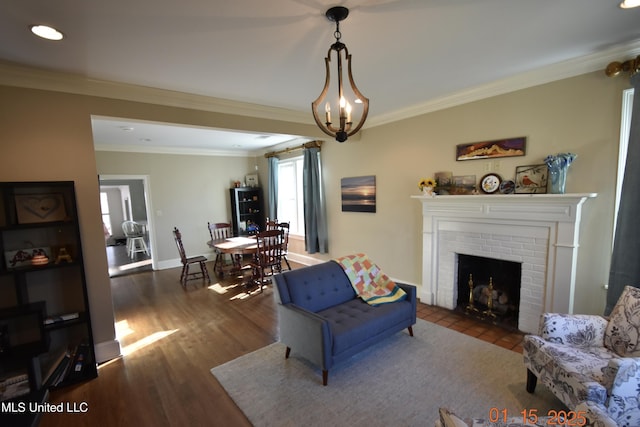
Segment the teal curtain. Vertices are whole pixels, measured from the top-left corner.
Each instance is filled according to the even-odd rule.
[[[273,220],[277,219],[278,188],[278,166],[279,160],[276,156],[268,158],[268,208],[267,212],[269,218]]]
[[[320,150],[315,148],[308,148],[304,150],[303,169],[304,210],[305,232],[305,249],[309,254],[318,253],[328,253],[328,238],[325,199],[322,182]]]
[[[640,211],[640,169],[636,164],[640,156],[640,73],[636,73],[630,80],[634,89],[634,96],[627,155],[615,235],[614,246],[609,277],[605,315],[609,315],[626,285],[640,287],[640,263],[637,258],[640,251],[640,223],[637,218]]]

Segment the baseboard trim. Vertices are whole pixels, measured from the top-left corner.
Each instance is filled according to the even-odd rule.
[[[114,340],[104,342],[96,343],[94,347],[96,355],[96,363],[102,363],[118,357],[121,355],[120,345],[119,341],[114,339]]]

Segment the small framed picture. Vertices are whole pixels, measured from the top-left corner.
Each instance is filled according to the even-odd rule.
[[[476,175],[466,175],[462,176],[452,176],[452,184],[449,190],[449,194],[454,195],[464,195],[473,194],[476,190]]]
[[[249,174],[251,175],[246,175],[245,179],[247,187],[257,187],[259,186],[258,181],[258,175],[256,174]]]
[[[543,194],[547,192],[547,186],[548,170],[546,164],[537,164],[539,165],[516,166],[515,189],[515,193],[520,194]]]
[[[52,193],[50,194],[16,194],[15,198],[17,219],[19,224],[38,223],[60,221],[65,220],[67,216],[64,197],[62,193]]]

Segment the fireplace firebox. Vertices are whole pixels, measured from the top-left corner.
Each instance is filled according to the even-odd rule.
[[[517,330],[520,298],[522,264],[517,262],[463,254],[457,254],[457,304],[456,309],[481,320],[490,322],[512,330]]]

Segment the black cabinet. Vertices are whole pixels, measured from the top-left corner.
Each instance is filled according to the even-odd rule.
[[[253,234],[258,231],[263,230],[265,225],[264,206],[262,192],[261,188],[255,187],[230,188],[230,197],[232,213],[232,221],[233,231],[235,236],[243,236]]]
[[[36,399],[40,396],[46,396],[46,390],[61,387],[96,377],[97,373],[76,204],[74,182],[0,182],[0,253],[2,257],[0,268],[0,400],[18,402]]]

